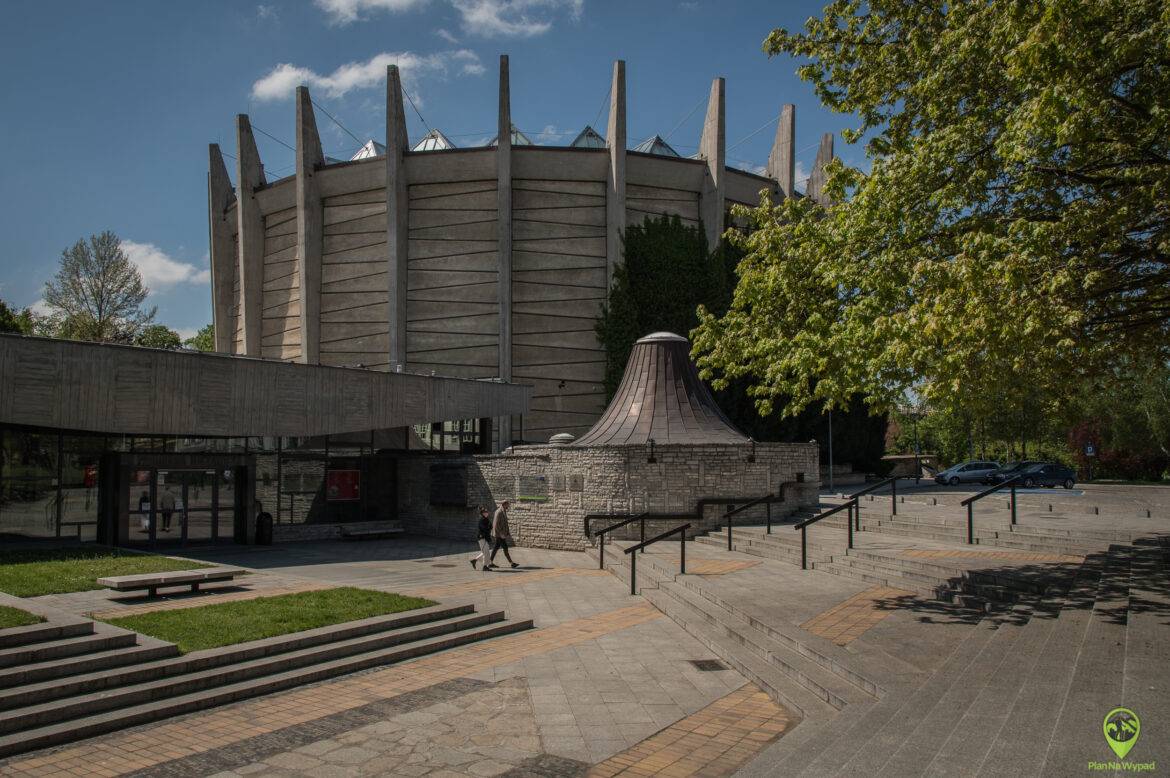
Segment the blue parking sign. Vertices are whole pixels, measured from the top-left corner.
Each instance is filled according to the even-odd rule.
[[[1095,447],[1091,444],[1086,444],[1084,448],[1084,452],[1085,456],[1090,457],[1095,456]]]

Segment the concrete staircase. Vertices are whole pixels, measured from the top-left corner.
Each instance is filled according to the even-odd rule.
[[[858,548],[846,549],[844,539],[833,542],[809,543],[808,568],[879,585],[908,590],[920,596],[967,608],[983,611],[1016,602],[1025,594],[1042,594],[1059,581],[1071,575],[1071,566],[1047,565],[1042,571],[1031,567],[1015,570],[989,563],[986,569],[968,569],[945,560],[907,559],[887,551]],[[789,527],[776,527],[770,535],[758,527],[735,527],[733,531],[733,550],[749,555],[800,565],[800,537]],[[720,548],[727,548],[727,535],[724,531],[697,538],[696,542]]]
[[[43,748],[329,678],[531,628],[532,620],[507,620],[503,611],[476,613],[473,604],[453,604],[373,618],[180,656],[175,646],[100,623],[73,620],[62,626],[47,624],[39,631],[27,627],[20,637],[0,636],[0,757]]]
[[[880,776],[939,775],[972,776],[1026,775],[1067,776],[1084,771],[1087,760],[1114,760],[1100,732],[1103,715],[1118,704],[1152,713],[1164,711],[1166,667],[1150,660],[1159,649],[1152,637],[1170,611],[1166,548],[1140,544],[1118,547],[1089,559],[1066,585],[1043,596],[1026,596],[1010,608],[983,619],[967,639],[959,643],[934,673],[913,683],[892,685],[888,694],[867,707],[848,710],[822,728],[797,728],[742,774],[752,776],[772,775],[782,766],[784,773],[814,776]],[[1143,762],[1166,756],[1166,742],[1153,738],[1139,744],[1129,759]]]
[[[873,702],[885,691],[869,677],[877,672],[867,673],[864,661],[851,657],[842,648],[787,625],[765,624],[699,584],[694,577],[677,575],[676,561],[644,554],[637,559],[636,574],[640,594],[728,664],[772,696],[777,702],[806,719],[829,720],[848,705]],[[622,542],[611,544],[606,556],[606,569],[628,584],[630,574],[629,557],[621,552]],[[596,548],[586,552],[596,561]]]

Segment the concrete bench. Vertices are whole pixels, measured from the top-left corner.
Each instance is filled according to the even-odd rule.
[[[352,528],[348,528],[342,527],[340,531],[340,538],[348,540],[362,540],[385,539],[405,532],[401,527]]]
[[[201,584],[205,583],[231,580],[238,575],[244,574],[243,569],[226,567],[215,567],[192,570],[105,577],[97,579],[97,583],[104,587],[118,591],[129,591],[148,590],[148,597],[157,597],[159,588],[189,586],[191,592],[198,592]]]

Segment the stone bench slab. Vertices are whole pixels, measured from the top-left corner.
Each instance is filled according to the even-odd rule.
[[[97,583],[101,586],[119,591],[126,591],[146,589],[155,589],[163,587],[192,585],[207,582],[230,580],[245,573],[244,569],[228,567],[216,567],[193,570],[105,577],[97,579]]]

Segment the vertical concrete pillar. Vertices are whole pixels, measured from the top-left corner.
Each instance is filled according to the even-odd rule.
[[[231,353],[236,323],[232,320],[232,301],[231,296],[237,258],[234,250],[231,229],[226,213],[235,198],[226,166],[218,144],[209,144],[208,200],[209,222],[209,247],[213,302],[213,323],[215,350],[221,353]]]
[[[263,260],[264,246],[264,218],[255,194],[266,184],[262,165],[247,115],[241,114],[237,116],[237,172],[238,260],[241,301],[240,312],[244,337],[242,354],[254,357],[261,357]]]
[[[767,175],[777,182],[780,192],[784,198],[792,198],[795,192],[795,105],[786,103],[782,109],[773,145],[767,163]]]
[[[499,364],[499,377],[507,382],[512,380],[512,200],[512,172],[511,159],[512,147],[510,105],[509,64],[507,55],[501,55],[499,74],[498,141],[496,149],[498,206],[498,232]],[[498,443],[501,450],[509,445],[512,439],[511,416],[502,417],[497,425],[499,432]]]
[[[323,248],[323,205],[317,181],[317,172],[324,164],[324,157],[309,91],[304,85],[296,89],[296,197],[297,219],[297,266],[300,284],[301,309],[300,322],[302,345],[301,361],[308,364],[320,364],[321,281]]]
[[[826,133],[822,136],[806,189],[806,195],[822,206],[828,206],[829,202],[824,192],[824,186],[826,182],[825,167],[834,159],[834,136],[830,133]]]
[[[607,283],[612,284],[616,265],[622,261],[622,235],[626,226],[626,152],[627,142],[626,117],[625,61],[619,60],[614,63],[610,95],[610,107],[606,138],[609,156],[609,165],[607,171]]]
[[[700,203],[700,214],[708,244],[713,249],[718,243],[723,232],[725,188],[726,144],[725,115],[725,82],[723,78],[717,78],[713,81],[699,149],[700,155],[706,162],[707,168]]]
[[[409,147],[403,102],[403,95],[399,70],[395,64],[387,67],[386,92],[386,184],[389,297],[389,358],[392,370],[398,365],[405,365],[407,358],[407,312],[409,201],[404,156]]]

